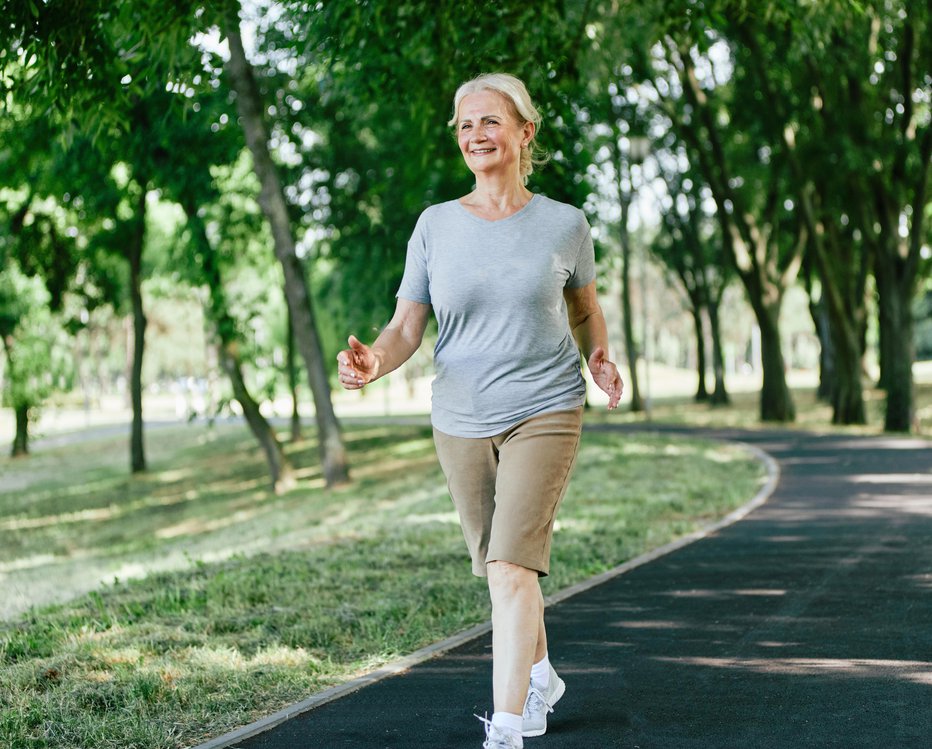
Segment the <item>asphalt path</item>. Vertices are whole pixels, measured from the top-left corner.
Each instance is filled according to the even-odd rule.
[[[545,736],[524,741],[529,749],[699,749],[932,747],[932,449],[926,440],[815,435],[787,432],[704,432],[700,434],[739,439],[765,450],[779,462],[781,478],[770,500],[738,523],[547,608],[551,658],[568,687]],[[246,749],[480,749],[482,726],[472,715],[491,712],[490,636],[485,634],[441,655],[311,710],[247,739],[226,744]]]

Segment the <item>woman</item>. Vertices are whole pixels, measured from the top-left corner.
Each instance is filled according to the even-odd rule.
[[[431,206],[421,214],[408,246],[405,270],[392,320],[370,347],[350,335],[349,348],[338,354],[339,378],[346,389],[358,389],[399,367],[418,349],[432,308],[438,322],[432,407],[435,446],[459,515],[475,575],[487,577],[492,605],[494,714],[485,724],[485,749],[523,748],[523,737],[543,735],[548,715],[566,687],[549,662],[539,577],[548,574],[552,528],[577,452],[586,387],[578,365],[581,348],[595,383],[609,395],[609,410],[617,407],[623,386],[616,366],[606,358],[608,332],[596,295],[593,244],[586,219],[580,210],[530,192],[525,185],[533,169],[534,138],[541,119],[521,81],[507,74],[482,75],[462,85],[455,94],[453,120],[462,157],[476,178],[475,190],[460,199]]]

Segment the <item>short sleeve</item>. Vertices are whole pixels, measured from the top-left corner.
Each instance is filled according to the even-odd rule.
[[[423,213],[419,218],[411,237],[408,242],[404,273],[396,297],[420,303],[431,304],[427,258],[426,223]]]
[[[570,274],[565,285],[568,288],[582,288],[593,282],[596,278],[594,248],[591,231],[587,223],[583,217],[584,234],[577,250],[575,266]]]

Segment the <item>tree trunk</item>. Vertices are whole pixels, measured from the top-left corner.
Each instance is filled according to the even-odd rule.
[[[698,384],[697,390],[694,400],[697,402],[705,402],[709,400],[709,394],[706,385],[706,354],[705,339],[702,318],[702,307],[694,303],[691,307],[690,311],[693,319],[696,338],[697,364]]]
[[[620,146],[621,132],[616,119],[612,119],[613,136],[612,140],[617,178],[616,186],[620,209],[620,217],[618,227],[619,244],[621,249],[621,285],[623,328],[625,347],[625,353],[629,369],[629,380],[626,384],[626,389],[630,394],[630,411],[639,412],[644,411],[644,405],[640,392],[637,365],[639,354],[634,334],[634,325],[631,300],[631,246],[628,228],[629,210],[631,199],[631,190],[624,185],[624,173],[627,168],[630,179],[630,166],[623,156]]]
[[[817,303],[810,298],[809,309],[820,345],[819,380],[817,391],[817,399],[821,401],[832,402],[832,395],[835,389],[835,359],[825,301],[823,296]]]
[[[761,350],[763,373],[763,380],[760,398],[760,413],[762,421],[791,422],[795,419],[795,408],[790,391],[786,383],[785,372],[785,362],[783,357],[778,324],[779,312],[779,303],[771,306],[759,306],[755,309],[761,333]]]
[[[261,413],[258,404],[251,396],[246,386],[242,371],[242,366],[236,351],[237,347],[235,341],[223,341],[219,349],[221,365],[229,377],[233,388],[234,396],[242,407],[248,425],[264,452],[271,476],[273,488],[276,494],[280,494],[294,487],[296,483],[295,473],[276,436],[273,428]]]
[[[253,158],[254,169],[261,186],[259,202],[272,231],[275,253],[284,270],[285,294],[294,324],[299,349],[307,368],[310,387],[314,401],[323,474],[327,485],[332,486],[349,480],[347,456],[338,422],[332,406],[328,376],[307,283],[301,263],[296,253],[286,202],[278,173],[269,151],[267,130],[264,121],[262,99],[250,65],[246,58],[240,34],[238,17],[233,14],[224,16],[224,33],[229,41],[230,53],[227,69],[236,100],[246,141]]]
[[[292,399],[291,430],[290,438],[292,443],[302,440],[302,431],[298,399],[298,380],[295,356],[295,340],[294,327],[291,316],[290,311],[286,310],[288,325],[287,357],[286,362],[290,394]]]
[[[13,407],[15,415],[16,428],[11,453],[11,458],[28,455],[28,424],[29,406],[14,402]],[[15,378],[14,370],[13,347],[12,335],[4,335],[0,337],[6,357],[7,364],[4,376],[9,379]]]
[[[885,342],[886,356],[883,376],[886,393],[886,408],[884,430],[890,432],[910,432],[914,419],[914,387],[912,375],[912,364],[914,356],[912,309],[910,305],[913,297],[912,283],[905,279],[898,283],[892,268],[881,268],[885,261],[878,259],[875,275],[878,288],[879,320],[881,327],[881,340]]]
[[[11,453],[11,457],[18,457],[27,455],[29,451],[28,444],[29,406],[25,405],[17,405],[15,408],[16,426],[16,430]]]
[[[277,495],[291,489],[296,483],[296,476],[292,465],[278,440],[273,428],[261,413],[259,405],[249,392],[243,374],[241,361],[237,351],[238,345],[235,322],[229,312],[220,268],[217,257],[210,245],[204,225],[193,203],[184,206],[195,242],[201,247],[202,267],[210,294],[210,316],[215,325],[220,342],[219,350],[220,364],[230,380],[235,398],[242,408],[248,426],[265,454],[273,489]]]
[[[631,300],[630,257],[630,247],[627,241],[622,244],[622,310],[626,357],[629,367],[629,378],[628,389],[630,393],[630,411],[639,413],[645,409],[640,392],[637,365],[639,354],[634,334],[634,325]]]
[[[714,389],[710,399],[711,405],[727,405],[731,402],[725,384],[725,373],[723,349],[721,339],[720,319],[718,314],[719,304],[719,299],[710,299],[708,303],[708,310],[712,343],[712,353],[714,377]]]
[[[688,48],[678,50],[681,81],[685,98],[697,113],[701,127],[678,120],[676,124],[692,149],[716,203],[725,249],[747,292],[748,301],[754,310],[761,332],[763,375],[760,410],[762,421],[793,421],[795,410],[785,379],[785,367],[779,333],[779,310],[784,292],[796,280],[805,247],[804,236],[800,236],[792,252],[781,253],[775,234],[777,210],[780,204],[780,184],[776,170],[771,175],[762,207],[756,213],[744,208],[743,198],[733,187],[729,162],[716,119],[708,104],[709,96],[700,86]]]
[[[142,257],[145,237],[147,180],[137,179],[140,188],[135,219],[135,230],[127,250],[130,267],[130,291],[133,313],[133,352],[130,388],[133,414],[131,440],[131,469],[134,474],[146,470],[142,404],[142,377],[143,359],[147,321],[144,311],[141,290]]]
[[[833,424],[866,424],[866,416],[861,379],[863,353],[860,348],[859,332],[851,319],[837,319],[829,307],[829,322],[834,360],[834,367],[832,387]]]
[[[837,424],[866,424],[866,416],[861,379],[863,364],[863,351],[861,347],[861,321],[864,315],[863,290],[855,277],[857,266],[837,267],[831,261],[829,256],[836,258],[843,253],[837,243],[831,244],[820,236],[813,236],[813,244],[822,282],[821,314],[814,316],[824,320],[816,327],[822,341],[824,334],[822,328],[827,327],[832,364],[831,400],[833,407],[832,423]],[[853,263],[854,259],[849,253],[849,258]]]

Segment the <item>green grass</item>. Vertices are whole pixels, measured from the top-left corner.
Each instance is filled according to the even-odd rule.
[[[0,559],[8,581],[34,582],[68,566],[97,574],[109,564],[125,565],[128,558],[151,572],[146,577],[109,584],[63,604],[31,610],[0,632],[0,746],[18,749],[45,747],[146,748],[191,746],[488,618],[490,609],[484,584],[471,576],[459,527],[433,452],[429,429],[418,427],[355,427],[346,432],[356,482],[336,490],[323,489],[316,467],[304,470],[300,487],[280,497],[272,493],[251,438],[239,427],[212,431],[199,427],[153,431],[148,439],[151,470],[142,478],[127,477],[125,442],[110,440],[42,452],[27,461],[0,462],[0,485],[11,488],[0,496]],[[658,436],[585,433],[574,479],[559,515],[548,594],[691,531],[749,499],[762,481],[762,466],[740,448],[707,441]],[[290,448],[296,465],[316,466],[315,443],[308,441]]]

